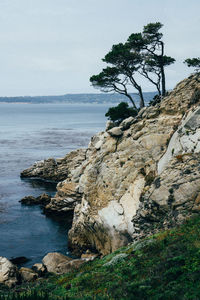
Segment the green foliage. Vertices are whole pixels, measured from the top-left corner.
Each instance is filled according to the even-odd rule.
[[[191,59],[189,58],[184,61],[184,63],[186,63],[188,67],[192,67],[196,68],[195,71],[198,72],[200,71],[200,57],[198,58],[191,58]]]
[[[108,112],[104,115],[107,117],[112,121],[119,123],[123,120],[131,116],[136,116],[138,111],[133,108],[128,107],[128,103],[124,102],[122,102],[115,107],[113,107],[109,108]]]
[[[144,107],[144,102],[142,88],[136,79],[136,72],[143,76],[156,86],[159,97],[162,93],[163,97],[166,93],[165,82],[165,75],[164,68],[175,62],[174,58],[165,55],[164,50],[164,44],[162,40],[163,35],[160,31],[163,25],[159,22],[154,23],[150,23],[146,25],[141,33],[132,33],[124,44],[120,43],[112,46],[112,48],[105,56],[102,61],[112,66],[116,72],[118,76],[107,76],[108,69],[105,69],[100,73],[91,77],[90,81],[94,87],[107,92],[113,91],[127,96],[136,109],[136,106],[128,90],[130,86],[138,91],[140,98],[140,108]]]
[[[21,292],[15,293],[9,293],[9,298],[7,291],[2,292],[0,300],[39,299],[47,299],[51,300],[62,299],[109,299],[160,300],[194,300],[200,299],[200,216],[196,216],[186,221],[182,226],[162,232],[144,240],[119,249],[116,252],[102,258],[82,265],[79,270],[60,276],[55,276],[36,282],[33,286],[29,285],[20,287]],[[46,298],[38,298],[43,296],[47,294]]]

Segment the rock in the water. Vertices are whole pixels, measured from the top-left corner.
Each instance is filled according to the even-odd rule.
[[[38,274],[31,269],[29,268],[22,267],[22,269],[21,267],[19,271],[21,278],[21,280],[25,282],[30,282],[36,280],[38,278]]]
[[[70,176],[70,172],[75,168],[81,164],[85,159],[85,154],[86,150],[84,149],[80,149],[73,151],[68,154],[63,158],[59,159],[50,158],[46,160],[37,162],[34,165],[27,169],[21,172],[21,177],[24,178],[41,178],[47,180],[55,181],[57,182],[65,179]]]
[[[25,263],[29,261],[30,259],[27,258],[23,256],[18,257],[12,258],[9,260],[14,264],[18,266]]]
[[[44,206],[48,204],[51,200],[51,196],[47,195],[49,194],[44,193],[39,196],[37,197],[30,196],[26,196],[19,201],[20,202],[24,205],[40,205]]]
[[[25,205],[35,205],[39,204],[37,200],[38,199],[33,196],[26,196],[22,198],[19,202],[20,202]]]
[[[60,253],[54,252],[53,253],[49,253],[44,257],[42,261],[48,272],[57,273],[55,274],[60,274],[59,265],[65,263],[67,263],[73,259],[71,258],[66,256]]]
[[[4,257],[0,257],[0,283],[4,284],[10,287],[12,287],[18,283],[19,274],[18,271],[17,267],[13,264],[6,258]]]

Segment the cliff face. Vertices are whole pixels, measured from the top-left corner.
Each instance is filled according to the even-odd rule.
[[[88,148],[84,153],[77,151],[73,158],[71,165],[67,164],[68,170],[64,181],[57,185],[58,193],[48,206],[49,210],[74,210],[74,215],[72,227],[69,233],[69,245],[74,252],[79,253],[88,249],[92,249],[104,254],[111,252],[132,240],[157,231],[161,228],[167,228],[181,222],[189,216],[199,212],[200,208],[200,158],[199,154],[200,150],[200,75],[193,75],[179,84],[160,104],[143,109],[136,118],[130,118],[123,121],[119,126],[98,134],[92,138]],[[36,167],[29,174],[33,174]]]
[[[82,194],[82,202],[75,207],[73,224],[69,234],[70,247],[78,252],[88,248],[95,249],[104,255],[127,243],[131,240],[156,231],[164,227],[169,227],[181,222],[185,218],[199,211],[200,207],[200,163],[200,110],[199,106],[200,94],[200,84],[197,74],[183,81],[159,104],[153,107],[149,107],[141,111],[137,119],[130,118],[122,122],[120,126],[99,134],[93,138],[88,148],[85,161],[82,166],[81,175],[76,189]]]

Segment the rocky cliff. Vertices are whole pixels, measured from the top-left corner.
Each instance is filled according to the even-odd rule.
[[[72,227],[69,233],[69,245],[75,253],[80,253],[88,249],[95,250],[103,254],[109,253],[133,240],[157,231],[161,228],[167,228],[180,223],[186,218],[199,212],[200,208],[200,108],[200,76],[196,73],[178,84],[174,90],[158,104],[141,110],[137,117],[124,120],[119,126],[98,134],[92,138],[90,143],[84,154],[80,151],[74,152],[70,167],[65,157],[66,170],[65,180],[57,185],[58,192],[48,206],[49,210],[74,210],[74,215]],[[33,175],[36,169],[36,165],[28,175]],[[27,176],[27,171],[23,171],[23,176]]]

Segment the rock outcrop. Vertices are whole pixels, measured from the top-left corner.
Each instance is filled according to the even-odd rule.
[[[77,190],[82,192],[82,202],[75,207],[73,224],[69,234],[69,245],[74,252],[79,253],[87,248],[94,249],[103,254],[111,252],[130,241],[156,231],[163,227],[167,228],[182,221],[187,217],[197,212],[199,208],[200,183],[199,179],[200,123],[199,115],[200,87],[200,80],[199,75],[194,75],[178,84],[174,90],[157,105],[143,109],[136,118],[123,121],[118,128],[101,133],[92,139],[86,154],[86,160],[83,164],[85,167],[79,181]]]
[[[6,258],[4,257],[0,257],[0,283],[7,285],[8,287],[12,287],[17,284],[19,275],[17,267],[13,264]]]
[[[56,181],[60,181],[57,186],[57,192],[55,196],[50,199],[52,200],[47,202],[44,208],[45,214],[52,215],[59,215],[72,214],[77,203],[81,203],[82,195],[76,188],[81,172],[80,173],[82,163],[86,160],[86,149],[78,149],[67,154],[64,158],[56,159],[51,158],[43,161],[37,162],[32,166],[20,173],[22,178],[40,178],[46,180]],[[36,198],[36,201],[29,201],[29,198],[25,198],[20,201],[25,204],[41,204],[40,197]]]
[[[51,253],[48,253],[43,259],[43,263],[47,270],[49,272],[57,274],[62,274],[67,273],[71,271],[80,267],[86,260],[84,259],[73,259],[62,254],[55,252]]]
[[[51,158],[37,162],[27,169],[21,172],[20,176],[22,177],[20,178],[38,178],[46,180],[54,181],[58,182],[63,180],[71,176],[71,172],[81,164],[85,158],[85,149],[80,149],[73,151],[68,154],[63,158],[57,159]]]
[[[89,249],[104,255],[111,252],[133,240],[154,232],[162,228],[172,227],[176,223],[181,223],[186,217],[199,212],[200,196],[199,154],[200,150],[200,77],[197,73],[179,83],[173,91],[159,103],[153,106],[142,109],[137,117],[124,120],[118,127],[108,127],[106,131],[93,136],[87,150],[74,151],[65,157],[66,173],[61,167],[64,181],[58,184],[56,196],[51,201],[46,208],[53,212],[60,211],[74,211],[74,215],[72,227],[69,233],[69,246],[75,253],[79,254]],[[32,168],[31,174],[37,173],[36,177],[40,177],[37,165]]]

